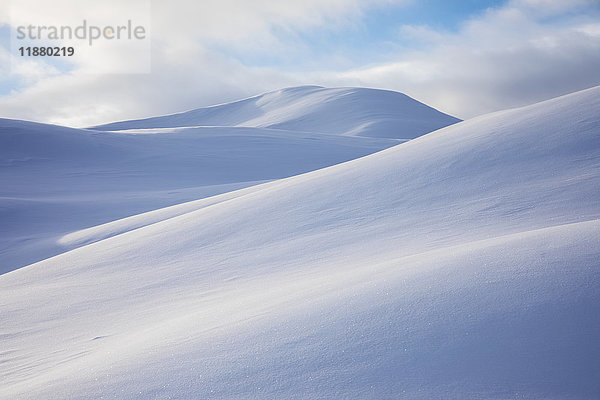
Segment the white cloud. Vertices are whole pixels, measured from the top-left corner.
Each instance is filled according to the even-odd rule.
[[[234,100],[241,96],[247,96],[266,89],[276,89],[293,81],[274,71],[245,67],[217,54],[199,50],[181,54],[180,62],[174,64],[164,61],[160,56],[153,66],[153,74],[106,74],[101,76],[90,74],[68,74],[49,77],[22,91],[0,100],[0,108],[4,114],[16,118],[31,119],[75,126],[83,126],[131,117],[140,117],[178,111],[216,102]]]
[[[422,27],[402,27],[401,34],[416,35],[426,42],[425,49],[396,56],[398,61],[333,73],[325,72],[315,77],[321,82],[332,82],[345,85],[361,85],[397,89],[452,114],[465,118],[492,111],[528,104],[600,84],[600,42],[598,35],[600,24],[595,21],[593,16],[578,15],[547,21],[548,15],[567,11],[568,2],[547,0],[519,0],[497,9],[491,9],[479,16],[466,22],[457,33],[438,32]],[[570,3],[571,7],[577,8],[587,2]],[[548,6],[551,10],[542,10],[542,6]]]
[[[281,1],[259,0],[255,1],[235,0],[205,1],[174,0],[152,2],[152,74],[88,74],[97,71],[94,67],[113,66],[119,63],[119,52],[101,53],[95,51],[78,58],[73,58],[70,72],[57,76],[48,73],[44,79],[37,79],[38,73],[32,74],[35,83],[17,92],[0,98],[0,107],[3,116],[82,126],[124,118],[138,117],[181,110],[233,99],[265,90],[301,83],[298,79],[276,70],[244,66],[234,58],[213,49],[223,47],[243,49],[247,51],[288,51],[276,32],[287,31],[291,33],[319,26],[336,27],[358,20],[366,8],[390,3],[395,0],[333,0]],[[56,24],[77,24],[85,17],[94,16],[94,21],[110,23],[116,16],[125,17],[140,15],[136,2],[100,2],[88,0],[58,0],[51,2],[40,0],[15,0],[10,5],[11,18],[3,17],[1,22],[17,25],[49,20]],[[17,71],[13,69],[13,79],[26,79],[24,69],[17,78]]]
[[[81,72],[88,63],[98,61],[92,57],[77,62],[69,72],[59,74],[51,68],[23,65],[12,78],[28,84],[23,90],[0,98],[2,116],[36,120],[80,126],[178,111],[235,99],[264,91],[297,84],[368,86],[399,90],[442,110],[464,118],[490,111],[522,105],[600,84],[600,45],[597,7],[585,0],[569,2],[554,0],[512,0],[502,7],[491,9],[465,22],[457,33],[438,31],[426,26],[398,26],[398,40],[418,40],[421,50],[386,55],[389,62],[349,70],[289,72],[275,68],[258,68],[245,65],[235,57],[238,53],[276,54],[281,57],[300,52],[310,54],[310,47],[302,42],[300,33],[314,29],[335,29],[358,23],[369,8],[389,4],[391,0],[356,0],[258,1],[222,0],[215,2],[175,0],[152,2],[152,74],[88,74]],[[38,0],[40,13],[58,13],[51,3]],[[123,16],[131,11],[129,2],[121,2]],[[103,11],[98,11],[99,16],[109,21],[114,11],[103,16]],[[586,16],[586,8],[595,10],[596,14]],[[72,12],[70,18],[77,19],[82,15]],[[23,22],[27,13],[22,11]]]

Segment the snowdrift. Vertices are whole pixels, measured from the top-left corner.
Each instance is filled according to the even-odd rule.
[[[245,399],[271,398],[476,399],[592,399],[600,396],[600,152],[600,86],[535,105],[472,119],[360,159],[171,209],[137,216],[135,220],[97,227],[64,240],[105,239],[0,276],[0,315],[3,383],[0,398],[190,398]]]
[[[0,119],[0,240],[0,274],[63,252],[73,247],[58,239],[67,233],[163,207],[227,192],[271,180],[284,178],[336,164],[370,154],[399,143],[398,139],[356,137],[333,135],[322,132],[300,132],[266,128],[225,126],[215,127],[174,128],[137,132],[105,132],[75,129],[15,120]],[[312,112],[302,117],[303,110],[297,110],[296,118],[332,118],[319,115],[318,107],[310,102],[319,100],[306,95],[297,95],[294,100],[303,102],[305,112]],[[388,92],[379,91],[369,95],[369,101],[384,103]],[[358,125],[362,115],[350,115],[345,122]],[[275,107],[277,98],[269,102],[276,112],[285,106]],[[372,132],[388,128],[372,127]],[[395,129],[403,128],[401,122]]]
[[[91,128],[111,131],[120,130],[183,127],[190,126],[234,126],[272,128],[293,131],[355,136],[380,137],[403,139],[412,139],[461,120],[440,112],[401,93],[384,90],[361,88],[327,88],[316,86],[303,86],[279,90],[231,103],[197,109],[181,113],[138,120],[118,122]]]

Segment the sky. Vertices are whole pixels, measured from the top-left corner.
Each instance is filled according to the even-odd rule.
[[[363,86],[400,91],[439,110],[464,119],[494,111],[526,105],[600,84],[600,0],[474,0],[456,1],[434,0],[233,0],[205,1],[183,0],[162,1],[156,0],[103,1],[83,0],[0,0],[0,116],[83,127],[120,120],[172,113],[234,100],[285,87],[312,84],[327,86]],[[74,46],[76,53],[74,57],[21,57],[18,49],[24,42],[15,39],[18,26],[29,25],[79,25],[83,19],[102,27],[131,20],[145,28],[145,40],[99,40],[90,47],[85,41],[62,40],[51,42],[53,46]]]

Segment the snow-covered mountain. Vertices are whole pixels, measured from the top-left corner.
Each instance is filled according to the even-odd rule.
[[[58,239],[67,233],[144,212],[314,170],[360,157],[397,144],[399,140],[386,137],[414,137],[416,127],[423,133],[457,121],[399,93],[367,89],[332,89],[301,87],[263,95],[254,98],[170,117],[159,117],[160,124],[129,122],[112,124],[121,127],[162,127],[154,130],[107,132],[81,130],[22,121],[0,119],[0,225],[0,274],[71,249]],[[352,137],[337,134],[351,128],[380,138]],[[181,125],[198,124],[202,118],[208,123],[221,126],[176,128]],[[334,123],[341,116],[338,133]],[[365,124],[369,117],[374,124]]]
[[[111,131],[120,130],[183,127],[196,126],[231,126],[281,129],[292,131],[333,134],[338,135],[411,139],[460,121],[456,118],[440,112],[401,93],[384,90],[361,88],[327,88],[316,86],[303,86],[279,90],[231,103],[198,109],[176,114],[137,120],[118,122],[91,128]]]
[[[141,215],[66,235],[62,241],[88,245],[0,276],[0,316],[2,357],[0,397],[25,399],[54,398],[211,398],[215,399],[302,398],[445,399],[595,399],[600,391],[600,86],[535,105],[475,118],[350,162]]]

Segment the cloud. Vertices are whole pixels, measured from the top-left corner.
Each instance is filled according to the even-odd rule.
[[[285,77],[277,71],[246,67],[214,53],[196,49],[192,52],[186,51],[181,54],[180,62],[176,63],[163,62],[161,56],[153,65],[154,74],[105,74],[100,77],[95,74],[65,74],[48,77],[25,89],[0,100],[0,108],[4,114],[16,118],[31,119],[74,126],[87,126],[98,123],[133,117],[140,117],[180,111],[201,105],[208,105],[221,101],[228,101],[260,92],[266,88],[275,89],[290,83],[291,79]]]
[[[437,30],[425,25],[397,27],[395,39],[400,50],[381,55],[386,62],[362,65],[349,69],[315,70],[315,62],[311,63],[311,45],[302,39],[303,33],[318,30],[341,32],[360,23],[368,11],[392,4],[389,0],[362,1],[358,0],[257,1],[223,0],[216,2],[197,2],[189,0],[174,0],[169,2],[154,1],[151,8],[152,22],[151,74],[91,74],[84,71],[98,59],[91,56],[75,61],[68,69],[58,70],[51,65],[22,64],[12,71],[11,80],[20,82],[18,90],[0,98],[2,116],[81,126],[179,111],[231,100],[286,86],[315,83],[330,86],[370,86],[402,91],[443,111],[465,118],[495,110],[523,105],[600,84],[600,26],[597,2],[582,0],[565,1],[549,0],[513,0],[469,18],[454,32]],[[240,53],[298,59],[300,54],[308,59],[305,67],[291,71],[276,65],[261,67],[243,64]],[[38,1],[40,15],[59,13],[50,3]],[[119,15],[135,15],[130,2],[120,2]],[[116,11],[97,10],[98,17],[109,22]],[[28,14],[24,8],[13,12],[25,21]],[[119,64],[118,56],[102,60],[108,65]],[[82,16],[73,10],[68,17],[75,21]],[[0,48],[0,59],[13,58]],[[407,0],[398,0],[397,4],[409,4]],[[341,65],[335,62],[320,65]],[[339,52],[328,57],[340,57]]]
[[[587,7],[597,6],[597,0],[567,0],[569,1],[561,0],[511,0],[508,5],[511,8],[518,9],[531,15],[542,16],[548,16],[560,14],[568,11],[575,10],[580,11]]]
[[[151,74],[98,73],[126,62],[126,50],[105,52],[100,48],[71,59],[68,70],[58,75],[48,68],[30,68],[30,77],[25,66],[11,69],[12,80],[31,83],[15,93],[0,97],[2,116],[50,122],[76,126],[84,126],[124,118],[139,117],[182,110],[234,99],[267,90],[301,83],[301,79],[272,68],[261,68],[243,65],[231,53],[238,49],[257,52],[290,51],[282,37],[319,26],[334,29],[359,20],[363,12],[371,7],[389,4],[392,0],[333,0],[281,1],[259,0],[250,2],[243,0],[198,1],[188,0],[174,0],[167,2],[153,0],[151,10]],[[80,24],[83,18],[92,18],[97,24],[114,23],[116,16],[122,19],[145,17],[140,8],[146,0],[101,2],[83,2],[79,0],[58,0],[51,2],[35,0],[12,1],[9,18],[5,15],[0,22],[14,26],[47,21],[56,24]],[[12,63],[21,63],[12,50]]]
[[[510,2],[503,7],[489,10],[465,23],[457,33],[440,32],[421,26],[405,26],[400,29],[400,40],[408,37],[422,41],[422,49],[397,55],[396,60],[387,63],[331,73],[324,72],[315,79],[345,85],[361,85],[397,89],[452,114],[465,118],[501,109],[521,106],[600,84],[600,25],[597,21],[598,12],[589,1],[570,2],[545,0],[519,0]],[[578,11],[591,5],[594,12],[590,15],[579,13],[556,19],[557,14]]]

